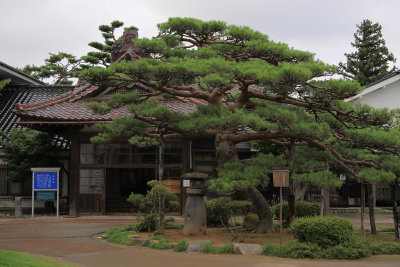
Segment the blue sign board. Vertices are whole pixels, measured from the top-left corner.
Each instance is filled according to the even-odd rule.
[[[34,172],[34,190],[56,190],[58,189],[57,180],[57,172]]]
[[[41,201],[54,201],[55,199],[55,192],[53,191],[48,192],[44,191],[40,191],[36,193],[36,200]]]

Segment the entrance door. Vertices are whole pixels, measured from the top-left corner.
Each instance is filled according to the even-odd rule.
[[[151,180],[155,179],[155,169],[148,168],[132,169],[125,168],[117,169],[110,169],[112,168],[106,170],[106,183],[105,206],[106,213],[116,213],[133,212],[132,207],[126,200],[132,192],[140,194],[146,194],[149,189],[147,182]]]

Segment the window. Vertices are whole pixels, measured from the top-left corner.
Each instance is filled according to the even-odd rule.
[[[80,147],[80,163],[83,164],[104,164],[104,159],[105,145],[101,144],[81,144]]]
[[[80,172],[80,194],[103,194],[104,190],[104,169],[81,169]]]
[[[129,155],[130,153],[129,144],[109,144],[105,146],[106,164],[129,164]]]
[[[182,148],[180,144],[166,144],[164,150],[164,164],[178,164],[182,163]]]
[[[132,163],[135,164],[155,164],[157,161],[157,147],[141,148],[136,147],[132,147]]]

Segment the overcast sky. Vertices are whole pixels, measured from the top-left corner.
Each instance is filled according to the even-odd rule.
[[[15,67],[21,67],[28,64],[41,65],[49,53],[66,52],[80,57],[92,49],[87,44],[92,41],[103,41],[97,26],[107,24],[114,20],[124,21],[125,26],[135,26],[139,28],[139,36],[149,38],[157,34],[157,23],[164,22],[170,17],[193,17],[205,20],[223,20],[229,24],[246,25],[267,35],[274,41],[286,43],[295,48],[315,53],[317,58],[333,65],[345,60],[344,53],[354,51],[351,45],[356,27],[362,20],[369,19],[382,25],[384,38],[389,49],[399,60],[395,65],[400,66],[400,12],[400,1],[396,0],[250,0],[141,0],[1,0],[0,31],[0,60]]]

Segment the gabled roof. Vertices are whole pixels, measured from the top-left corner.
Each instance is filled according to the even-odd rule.
[[[11,84],[16,85],[46,85],[43,82],[26,74],[11,66],[5,63],[0,61],[0,80],[10,78],[11,80]]]
[[[367,86],[362,92],[346,100],[348,102],[352,102],[370,93],[388,85],[399,80],[400,80],[400,71],[395,71],[380,79],[368,85]]]

